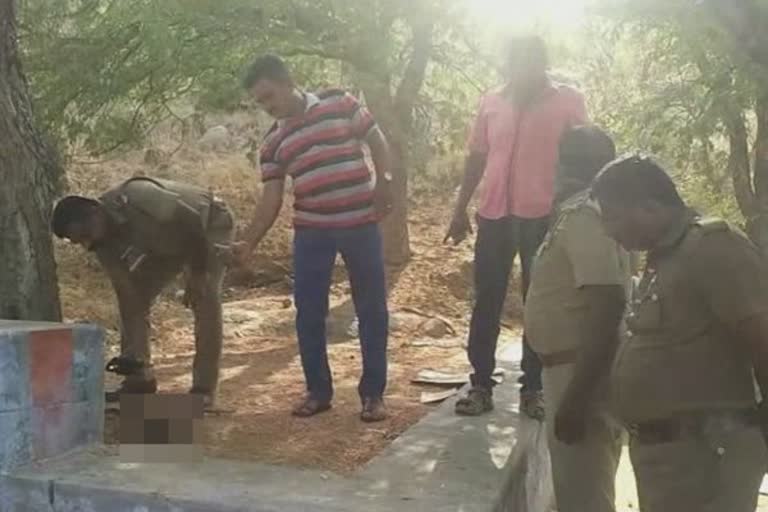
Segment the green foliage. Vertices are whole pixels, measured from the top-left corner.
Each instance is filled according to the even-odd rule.
[[[299,82],[309,89],[341,86],[362,94],[376,107],[387,131],[401,136],[411,174],[450,189],[457,184],[467,130],[476,109],[479,93],[500,82],[496,57],[503,41],[493,40],[467,17],[467,0],[103,0],[21,1],[21,41],[39,119],[67,152],[82,149],[98,155],[122,146],[140,144],[152,127],[169,118],[185,121],[177,103],[191,103],[200,111],[235,109],[242,98],[239,79],[244,66],[258,53],[271,52],[287,56]],[[768,89],[768,49],[765,31],[746,30],[755,19],[768,19],[767,0],[741,0],[731,3],[718,0],[638,0],[620,3],[604,1],[605,7],[579,35],[548,34],[556,66],[586,92],[592,117],[615,135],[621,149],[654,152],[670,167],[693,204],[736,220],[739,216],[730,163],[734,119],[743,119],[751,146],[755,144],[757,99]]]
[[[39,118],[43,125],[65,145],[71,147],[81,144],[92,153],[104,153],[125,144],[136,143],[159,121],[175,116],[170,104],[181,97],[198,96],[208,104],[222,106],[236,104],[237,98],[232,87],[245,59],[263,43],[256,28],[262,20],[262,9],[249,1],[210,2],[202,0],[75,0],[64,2],[52,2],[45,0],[27,0],[22,7],[21,39]],[[247,29],[251,37],[244,37]]]
[[[612,131],[623,150],[640,150],[658,155],[673,173],[691,202],[706,210],[740,221],[728,161],[730,154],[728,120],[735,114],[749,118],[753,112],[758,91],[765,86],[751,64],[733,45],[719,25],[691,2],[680,0],[645,0],[623,4],[618,8],[608,9],[588,27],[583,37],[591,43],[570,57],[579,63],[581,81],[585,87],[594,119]],[[754,141],[754,128],[746,126]]]
[[[467,44],[469,30],[457,2],[370,0],[273,1],[231,0],[70,0],[66,1],[26,0],[22,5],[22,42],[40,123],[58,140],[65,154],[82,148],[93,154],[104,154],[122,146],[140,144],[150,129],[165,119],[186,117],[173,108],[179,100],[193,101],[200,111],[236,108],[242,96],[239,79],[245,64],[257,54],[269,51],[289,58],[299,83],[308,88],[346,87],[356,91],[382,91],[392,101],[412,59],[415,28],[425,23],[434,24],[433,50],[423,86],[416,89],[408,103],[414,114],[410,147],[415,168],[424,168],[433,154],[452,150],[463,141],[466,119],[474,106],[483,73]]]

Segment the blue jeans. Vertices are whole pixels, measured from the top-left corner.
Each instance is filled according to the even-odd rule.
[[[381,235],[377,224],[370,224],[361,227],[342,229],[296,228],[294,240],[295,302],[297,310],[296,323],[300,354],[308,391],[311,397],[320,401],[330,401],[333,396],[332,378],[327,355],[326,320],[329,310],[329,293],[332,274],[337,254],[341,254],[349,275],[353,300],[359,326],[363,370],[358,389],[361,399],[382,397],[386,386],[387,365],[388,313]]]

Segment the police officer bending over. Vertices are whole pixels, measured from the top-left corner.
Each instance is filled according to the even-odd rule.
[[[99,199],[71,196],[61,199],[54,208],[52,226],[54,234],[94,252],[110,278],[117,297],[121,322],[121,356],[109,362],[106,369],[124,376],[124,381],[116,392],[107,394],[107,401],[118,401],[121,393],[139,394],[156,392],[157,386],[151,365],[149,312],[154,299],[180,272],[184,271],[187,285],[185,303],[193,309],[195,320],[195,355],[193,365],[193,386],[190,392],[202,394],[206,407],[212,407],[217,387],[222,343],[221,285],[225,269],[225,252],[233,237],[234,223],[230,210],[209,191],[193,186],[160,179],[137,177],[129,180],[103,194]]]
[[[600,173],[593,186],[607,233],[627,249],[647,251],[646,267],[626,319],[628,333],[618,353],[612,376],[615,410],[631,434],[630,452],[637,479],[640,509],[646,512],[751,512],[756,509],[759,487],[766,469],[766,447],[761,435],[753,373],[757,378],[762,396],[768,396],[768,270],[763,256],[747,238],[721,220],[703,218],[686,206],[666,172],[651,159],[634,156],[613,162]]]

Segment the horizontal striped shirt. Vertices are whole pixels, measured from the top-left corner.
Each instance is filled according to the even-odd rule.
[[[341,90],[331,90],[317,94],[305,94],[306,107],[302,116],[276,122],[265,137],[260,154],[260,164],[263,182],[291,177],[293,183],[294,205],[294,225],[321,228],[349,228],[371,223],[376,220],[373,204],[373,176],[364,156],[364,140],[376,125],[371,113],[353,96]]]

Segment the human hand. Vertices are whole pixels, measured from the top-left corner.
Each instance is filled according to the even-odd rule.
[[[378,219],[381,220],[390,214],[393,208],[393,197],[391,187],[391,181],[387,179],[380,179],[377,183],[374,192],[374,208]]]
[[[456,211],[453,216],[447,233],[443,243],[447,243],[452,239],[454,245],[458,245],[467,238],[468,235],[473,233],[472,227],[466,210],[461,211]]]

